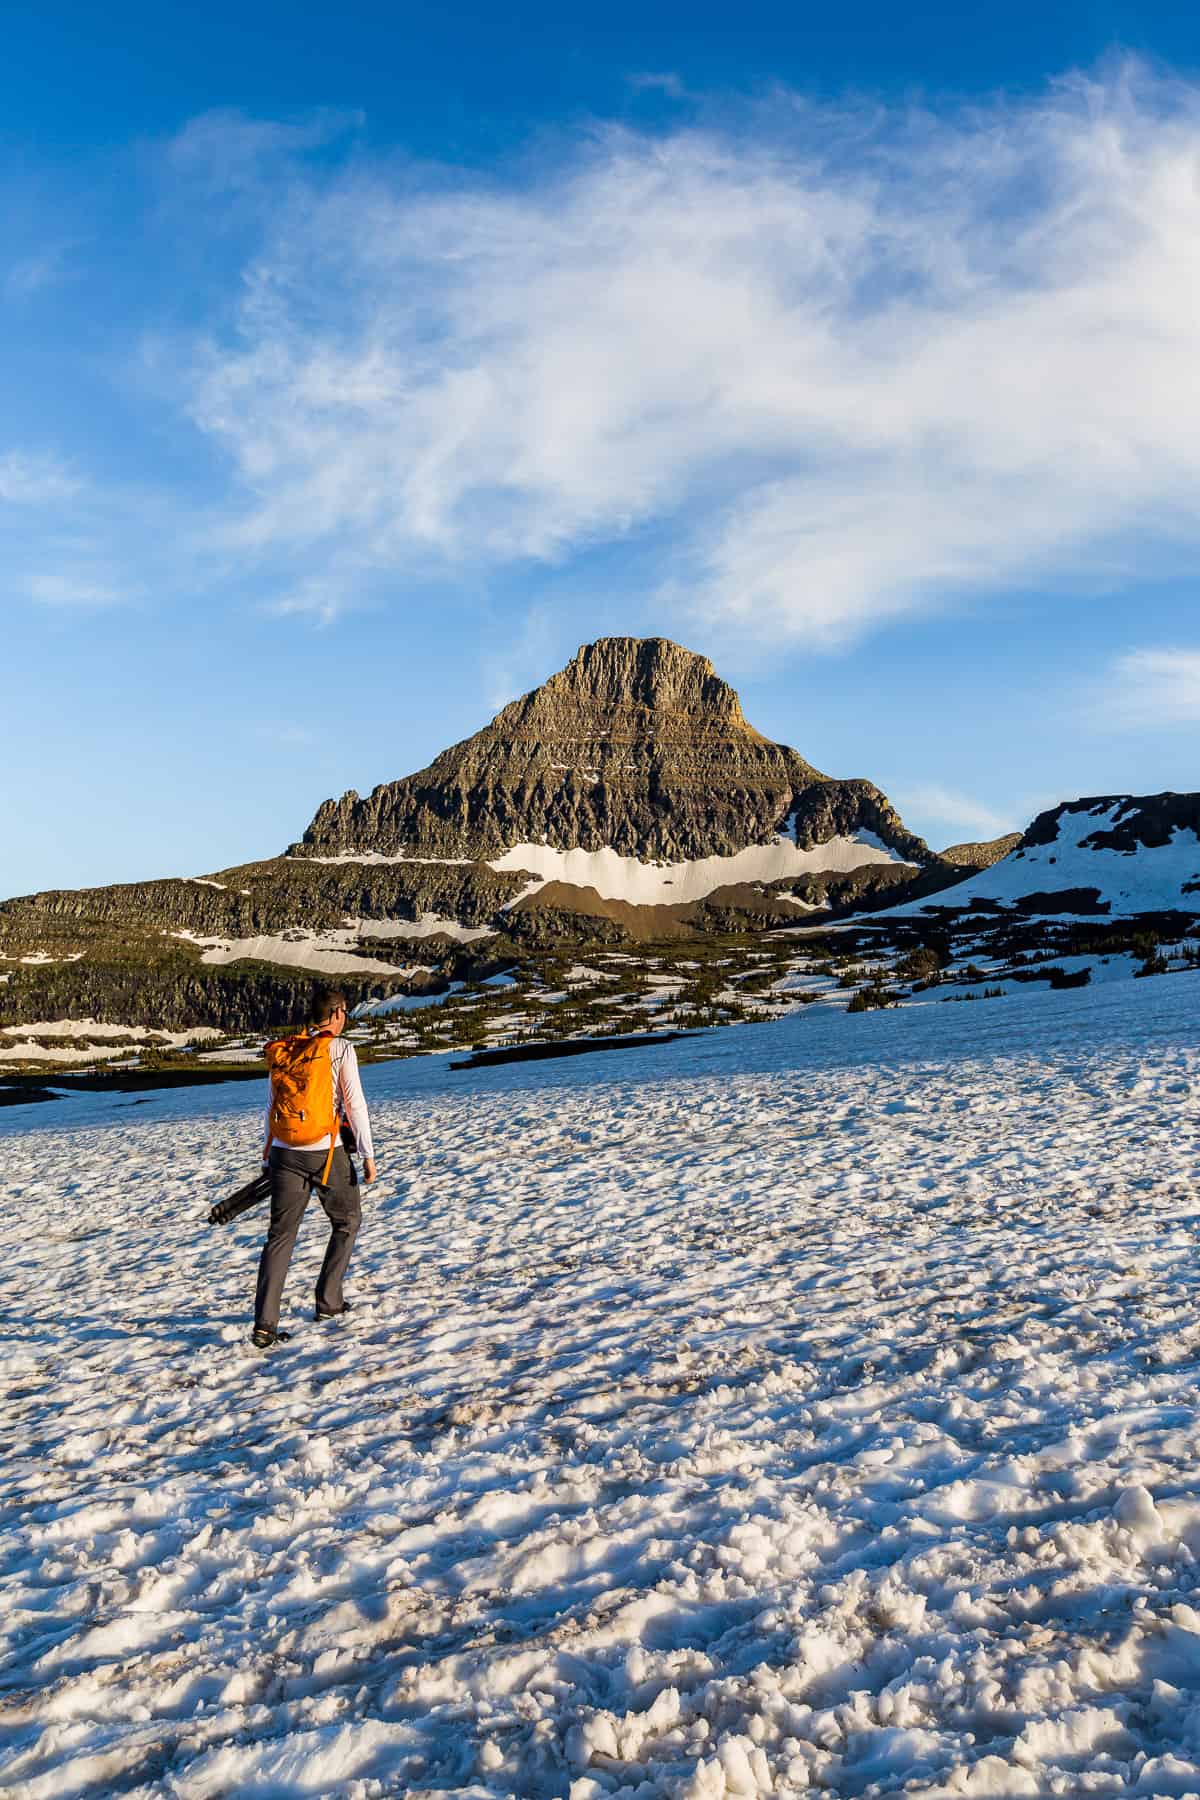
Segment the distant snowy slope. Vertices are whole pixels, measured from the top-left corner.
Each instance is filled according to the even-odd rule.
[[[1199,975],[834,1019],[817,1006],[777,1023],[573,1062],[451,1072],[440,1058],[367,1069],[383,1169],[350,1273],[356,1312],[340,1327],[307,1317],[325,1233],[307,1219],[288,1295],[292,1343],[258,1359],[244,1341],[263,1216],[218,1234],[202,1223],[210,1201],[241,1182],[257,1159],[261,1089],[94,1096],[1,1115],[0,1249],[22,1277],[0,1350],[5,1426],[0,1451],[0,1791],[29,1800],[442,1797],[469,1800],[801,1800],[803,1796],[1181,1795],[1200,1792],[1195,1672],[1200,1665],[1200,1271],[1195,1183],[1200,1132]]]
[[[1200,794],[1165,794],[1151,797],[1108,797],[1067,802],[1037,817],[1014,851],[991,867],[945,893],[895,910],[910,912],[943,906],[968,907],[977,901],[1038,910],[1033,897],[1050,900],[1045,910],[1060,910],[1059,896],[1071,897],[1073,912],[1101,911],[1115,917],[1155,911],[1200,912]]]

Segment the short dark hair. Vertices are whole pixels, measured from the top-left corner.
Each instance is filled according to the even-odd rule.
[[[347,995],[340,989],[319,984],[314,989],[310,1009],[310,1023],[318,1025],[326,1023],[338,1009],[348,1007]]]

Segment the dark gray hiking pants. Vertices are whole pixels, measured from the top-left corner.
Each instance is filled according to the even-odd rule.
[[[315,1189],[331,1226],[330,1238],[316,1287],[316,1303],[320,1310],[336,1313],[343,1307],[343,1280],[361,1220],[361,1209],[355,1169],[344,1149],[335,1149],[327,1187],[319,1185],[328,1152],[324,1150],[305,1152],[276,1147],[271,1149],[269,1167],[272,1180],[270,1226],[259,1264],[255,1309],[255,1327],[277,1328],[282,1294],[299,1226],[310,1197]]]

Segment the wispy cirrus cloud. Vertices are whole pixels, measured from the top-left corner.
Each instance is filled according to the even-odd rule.
[[[260,189],[289,171],[294,159],[325,148],[363,122],[360,112],[322,107],[301,120],[291,122],[251,117],[235,109],[219,108],[198,115],[187,122],[167,146],[166,161],[172,173],[209,192],[225,194]]]
[[[307,619],[320,626],[330,626],[353,600],[353,595],[341,578],[332,572],[300,581],[265,604],[264,610],[275,617]]]
[[[894,798],[905,817],[919,817],[930,825],[936,824],[952,831],[965,832],[978,839],[989,840],[1023,827],[1025,821],[1003,814],[965,794],[940,785],[926,783],[900,788]]]
[[[210,341],[196,365],[192,417],[231,457],[245,500],[229,535],[250,553],[319,559],[352,549],[365,567],[418,557],[471,567],[559,561],[649,527],[661,534],[660,589],[679,613],[744,638],[836,647],[889,620],[1013,588],[1117,580],[1137,539],[1142,570],[1192,553],[1200,528],[1192,502],[1200,467],[1194,396],[1181,372],[1200,364],[1199,88],[1127,65],[1102,78],[1063,81],[1042,98],[949,115],[813,105],[781,96],[732,128],[659,134],[595,131],[542,171],[506,183],[450,171],[385,166],[310,179],[290,191],[247,274],[235,331]]]
[[[194,593],[217,578],[217,563],[204,542],[203,517],[173,496],[148,484],[96,480],[91,474],[51,453],[11,450],[0,455],[0,546],[5,564],[4,599],[52,611],[88,612],[164,599],[188,583]]]
[[[70,258],[78,246],[73,242],[52,244],[11,262],[0,278],[0,290],[9,300],[28,301],[71,278]]]
[[[1097,693],[1092,708],[1093,723],[1123,730],[1200,725],[1200,649],[1193,647],[1138,648],[1116,659],[1108,678]]]
[[[59,570],[35,574],[29,578],[27,585],[29,597],[39,605],[50,608],[86,610],[105,609],[122,603],[130,597],[117,583],[98,579],[94,573],[87,569],[76,572]]]
[[[11,450],[0,455],[0,541],[6,565],[5,593],[50,609],[96,609],[118,604],[124,597],[100,546],[78,525],[91,500],[86,483],[63,461],[52,454]]]
[[[59,458],[50,455],[11,451],[0,455],[0,503],[15,507],[39,507],[68,500],[78,493],[81,482]]]

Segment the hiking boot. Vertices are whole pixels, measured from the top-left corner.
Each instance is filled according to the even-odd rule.
[[[256,1349],[267,1349],[278,1343],[290,1341],[291,1333],[285,1330],[257,1325],[252,1332],[250,1341]]]
[[[352,1302],[344,1301],[342,1307],[337,1310],[326,1309],[317,1304],[314,1310],[314,1321],[324,1321],[338,1317],[348,1313],[352,1310]]]

